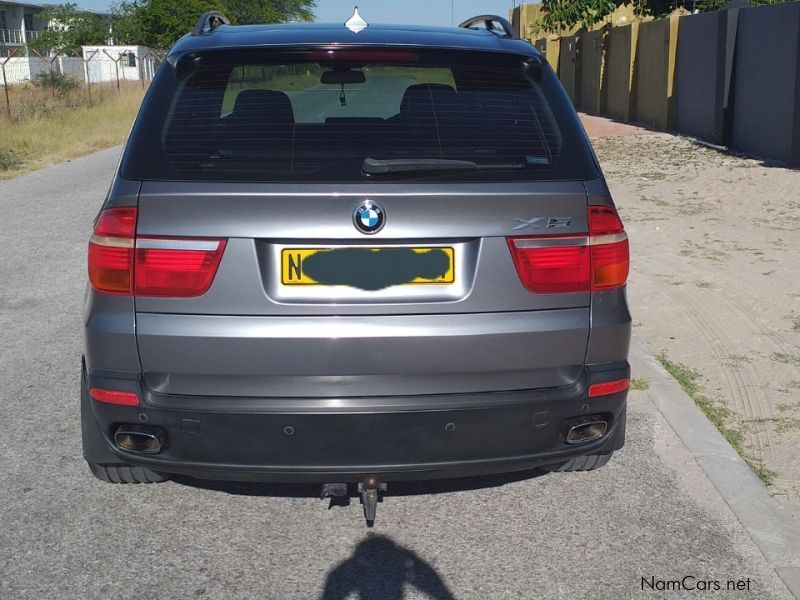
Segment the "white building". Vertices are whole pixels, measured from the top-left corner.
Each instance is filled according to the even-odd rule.
[[[42,20],[36,17],[48,5],[15,0],[0,0],[0,57],[8,56],[16,52],[15,56],[25,56],[23,50],[25,46],[40,35],[43,30],[56,24]],[[108,17],[107,13],[92,11],[82,11],[86,12],[92,12],[98,15]],[[53,0],[47,4],[56,4],[63,0]]]
[[[48,23],[37,19],[36,15],[44,9],[45,5],[13,0],[0,0],[0,56],[7,56],[16,48],[21,50],[27,43],[39,36],[43,30],[47,27]]]
[[[151,80],[160,62],[149,48],[141,46],[82,46],[83,58],[86,62],[87,68],[87,76],[90,83],[108,82],[127,81]]]

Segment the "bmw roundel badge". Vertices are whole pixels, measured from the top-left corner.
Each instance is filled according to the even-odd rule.
[[[356,208],[353,214],[353,220],[354,224],[358,230],[366,234],[374,234],[381,230],[385,224],[386,218],[385,213],[382,207],[376,203],[370,200],[365,200]]]

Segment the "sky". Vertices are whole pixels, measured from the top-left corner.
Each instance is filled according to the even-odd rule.
[[[343,22],[352,14],[353,6],[357,4],[362,15],[368,22],[443,25],[451,25],[451,3],[453,8],[452,22],[456,25],[467,18],[481,14],[496,14],[506,17],[512,5],[518,4],[520,0],[342,0],[317,0],[315,12],[318,21],[329,22]],[[76,2],[83,8],[106,11],[114,0],[71,0]]]

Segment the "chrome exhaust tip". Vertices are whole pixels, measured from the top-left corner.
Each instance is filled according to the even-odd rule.
[[[125,424],[118,426],[114,436],[115,444],[123,450],[130,452],[146,454],[159,454],[166,446],[167,437],[164,430],[156,427],[134,424]]]
[[[581,444],[590,442],[601,438],[607,430],[608,426],[608,421],[602,416],[596,415],[571,419],[565,423],[565,441],[569,444]]]

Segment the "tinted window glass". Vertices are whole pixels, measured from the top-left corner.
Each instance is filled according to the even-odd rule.
[[[216,52],[183,57],[174,68],[167,63],[157,77],[145,101],[123,161],[123,176],[135,179],[241,181],[364,181],[393,180],[496,181],[530,179],[589,179],[597,176],[592,157],[573,111],[551,71],[534,59],[515,55],[449,51],[360,49],[335,51],[271,52],[260,50]],[[388,163],[415,161],[423,164],[379,174],[364,168],[365,158]],[[455,170],[440,166],[447,161],[466,161]]]

